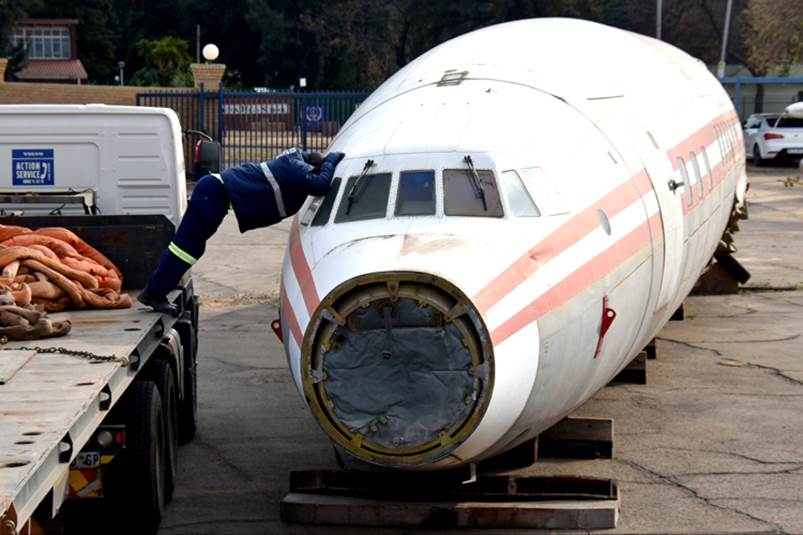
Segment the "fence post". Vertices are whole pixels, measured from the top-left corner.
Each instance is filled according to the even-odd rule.
[[[307,149],[307,131],[306,108],[306,95],[302,90],[301,97],[301,110],[302,132],[302,148],[305,152]]]
[[[199,110],[198,115],[199,125],[198,129],[205,132],[207,131],[205,128],[205,94],[204,83],[202,82],[199,86]]]
[[[221,164],[221,170],[225,168],[225,164],[224,135],[224,87],[222,82],[219,87],[218,97],[219,95],[218,104],[218,140],[220,144]]]

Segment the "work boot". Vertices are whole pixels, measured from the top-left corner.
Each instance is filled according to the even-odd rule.
[[[167,301],[166,297],[153,295],[145,288],[137,297],[138,301],[143,304],[150,307],[156,312],[165,313],[174,316],[178,316],[179,312],[178,306]]]

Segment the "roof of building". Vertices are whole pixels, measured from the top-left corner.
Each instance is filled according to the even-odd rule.
[[[29,80],[85,80],[88,76],[86,71],[81,61],[77,59],[65,60],[42,60],[30,59],[23,69],[16,73],[16,78],[22,81]]]
[[[28,18],[26,19],[22,19],[17,22],[17,26],[46,25],[50,26],[57,25],[78,25],[79,23],[78,19],[62,18]]]

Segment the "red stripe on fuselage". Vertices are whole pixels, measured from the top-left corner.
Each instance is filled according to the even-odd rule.
[[[579,294],[585,289],[619,267],[633,256],[651,243],[650,225],[656,225],[660,229],[661,221],[660,213],[656,213],[610,247],[583,265],[578,269],[532,302],[494,330],[491,335],[494,344],[499,344],[523,328],[557,308]]]
[[[285,291],[284,284],[282,284],[280,290],[281,310],[283,314],[283,318],[289,329],[299,348],[301,348],[303,340],[303,335],[296,317]]]
[[[298,215],[296,216],[291,224],[290,241],[290,256],[292,268],[299,286],[301,290],[306,307],[310,316],[314,313],[320,302],[309,265],[306,259],[300,239]]]
[[[733,112],[729,111],[718,116],[691,135],[667,151],[673,169],[678,170],[677,159],[679,157],[688,162],[690,153],[699,153],[702,146],[707,148],[717,141],[718,136],[715,127],[717,123],[721,123],[726,127],[734,127],[738,121],[734,119],[735,115]],[[733,147],[732,152],[736,152],[737,147]]]
[[[642,197],[644,191],[652,191],[652,185],[646,172],[642,170],[636,175],[623,183],[561,226],[528,251],[475,295],[472,301],[481,312],[486,312],[530,276],[542,265],[554,258],[600,226],[598,210],[602,209],[610,219]]]
[[[637,181],[638,187],[633,189],[630,181],[625,182],[557,229],[516,261],[475,295],[473,301],[483,314],[522,283],[542,265],[557,256],[596,228],[599,223],[595,212],[601,208],[611,217],[644,195],[639,192],[652,190],[652,184],[646,171],[642,170],[633,179]],[[493,343],[499,343],[511,336],[516,332],[566,301],[603,276],[618,267],[613,261],[623,262],[651,241],[650,226],[655,225],[662,234],[662,222],[660,211],[613,246],[564,279],[546,293],[502,324],[492,333]],[[716,123],[723,122],[727,127],[735,124],[734,113],[730,111],[720,115],[668,151],[673,169],[677,170],[677,156],[687,160],[690,152],[698,152],[702,146],[706,149],[717,141]],[[711,170],[713,186],[709,192],[716,188],[732,169],[725,167],[727,161],[739,153],[739,147],[733,146],[720,163]],[[700,189],[694,192],[691,205],[683,198],[684,216],[701,204]],[[591,276],[600,267],[609,268],[596,279]],[[700,188],[704,187],[701,179]]]

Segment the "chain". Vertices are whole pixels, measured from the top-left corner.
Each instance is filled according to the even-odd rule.
[[[31,351],[44,354],[60,354],[72,356],[96,362],[119,362],[123,367],[127,367],[130,363],[128,357],[119,357],[115,355],[100,355],[87,351],[73,350],[62,347],[47,347],[45,348],[37,346],[30,347],[24,346],[19,347],[5,348],[1,349],[8,351],[12,350]],[[4,345],[8,343],[7,337],[3,336],[0,339],[0,345]]]

